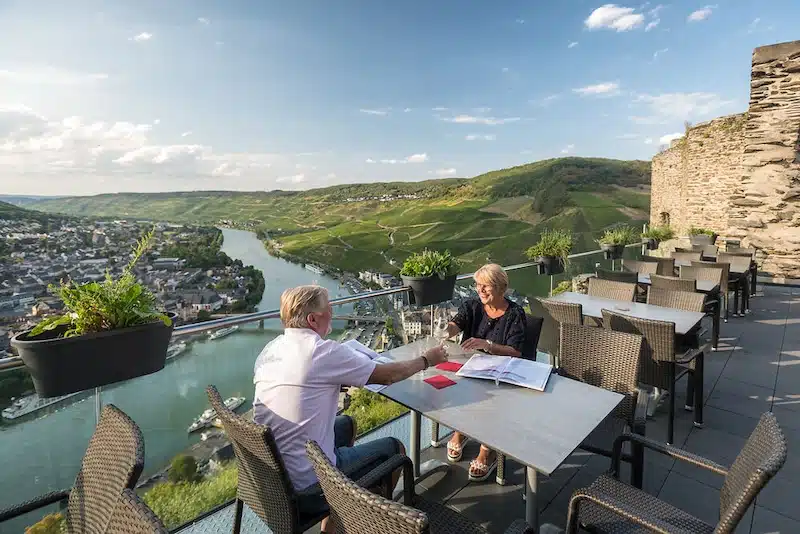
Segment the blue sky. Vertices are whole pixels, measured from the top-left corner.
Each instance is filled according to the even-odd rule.
[[[484,1],[386,2],[368,0],[218,1],[189,0],[79,1],[0,0],[0,153],[0,194],[88,194],[105,192],[211,189],[261,190],[310,188],[342,183],[464,176],[564,154],[647,160],[688,121],[697,122],[747,109],[750,67],[752,48],[793,39],[792,21],[800,20],[800,4],[795,0],[717,0],[717,4],[692,1],[605,4],[586,0],[488,2]]]

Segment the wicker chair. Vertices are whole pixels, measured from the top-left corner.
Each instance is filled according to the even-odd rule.
[[[0,512],[0,523],[68,499],[65,515],[67,533],[104,532],[110,521],[113,507],[124,489],[134,488],[142,472],[144,464],[144,440],[140,429],[127,415],[112,404],[108,404],[103,409],[97,426],[91,438],[73,487],[69,490],[54,492]]]
[[[676,252],[678,251],[672,253],[672,258],[677,262],[683,262],[700,261],[702,258],[702,251],[684,252]]]
[[[644,274],[657,274],[659,264],[657,262],[647,261],[627,260],[623,260],[623,268],[625,271]]]
[[[529,298],[529,304],[533,315],[541,317],[543,321],[539,338],[537,349],[550,354],[552,359],[558,355],[559,331],[559,324],[552,314],[543,304],[540,298]]]
[[[752,262],[752,257],[745,255],[738,255],[726,253],[720,253],[717,258],[717,263],[726,263],[730,264],[729,285],[734,291],[734,315],[744,316],[745,310],[749,310],[749,275]],[[742,305],[740,310],[738,297],[740,291],[742,295]]]
[[[627,271],[612,271],[600,269],[596,269],[597,279],[614,281],[634,284],[638,283],[638,273]]]
[[[740,256],[748,256],[751,258],[750,271],[751,276],[750,285],[750,293],[751,295],[756,293],[756,289],[758,268],[755,258],[756,249],[750,248],[746,248],[731,246],[732,247],[727,247],[725,253]]]
[[[144,502],[140,500],[134,491],[126,488],[122,493],[114,508],[109,525],[103,534],[169,534],[168,530],[161,521]]]
[[[651,275],[650,278],[651,282],[650,287],[653,288],[674,291],[683,291],[692,292],[696,291],[696,282],[692,280],[681,279],[677,277],[671,276]]]
[[[729,300],[728,295],[731,289],[730,278],[730,269],[731,265],[729,263],[709,262],[701,261],[703,262],[692,262],[692,267],[698,267],[720,269],[722,272],[719,285],[720,301],[720,312],[725,322],[728,322],[728,304]]]
[[[700,252],[702,253],[705,247],[704,245],[694,245],[688,248],[682,247],[676,247],[674,251],[675,252],[683,253],[686,252]]]
[[[627,283],[601,279],[597,278],[590,278],[588,286],[588,295],[591,296],[629,302],[633,302],[636,292],[637,285],[634,283]]]
[[[643,262],[654,263],[658,265],[656,273],[663,276],[673,276],[675,269],[675,262],[674,258],[664,258],[653,256],[644,256],[639,260]]]
[[[610,457],[614,440],[628,428],[634,433],[645,435],[647,396],[639,392],[637,379],[643,340],[641,336],[585,326],[561,324],[561,356],[558,369],[559,374],[622,394],[624,398],[617,407],[584,441],[579,447],[590,452]],[[632,464],[632,485],[642,488],[643,472],[643,448],[633,445],[631,454],[623,458]]]
[[[706,264],[697,262],[693,262],[692,267],[681,267],[681,278],[689,280],[701,281],[709,281],[715,284],[718,289],[714,292],[707,294],[705,300],[704,311],[711,317],[713,322],[712,346],[715,350],[718,344],[720,327],[721,305],[721,294],[722,281],[725,269],[716,267],[710,267]]]
[[[238,463],[238,482],[234,526],[234,534],[240,532],[243,504],[247,504],[256,515],[276,534],[302,533],[315,525],[328,515],[327,511],[312,515],[301,514],[298,508],[298,500],[301,496],[318,494],[322,491],[318,483],[299,492],[294,489],[270,428],[242,418],[226,407],[217,389],[211,384],[206,390],[212,407],[221,421],[225,431],[232,444]],[[353,473],[385,459],[378,458],[371,458],[353,468]]]
[[[567,522],[567,534],[576,534],[581,526],[592,532],[612,533],[625,532],[673,532],[707,534],[732,534],[748,509],[760,492],[784,465],[787,455],[786,439],[773,413],[764,413],[734,463],[728,468],[694,454],[636,435],[625,435],[615,443],[611,475],[601,475],[590,487],[574,491],[570,501]],[[619,454],[625,441],[630,441],[670,457],[725,476],[720,495],[719,519],[716,525],[711,525],[653,496],[619,481]]]
[[[343,473],[333,466],[316,442],[309,441],[306,446],[307,454],[313,465],[326,499],[330,505],[330,516],[336,531],[349,534],[369,534],[376,532],[395,534],[451,533],[486,534],[486,530],[445,505],[426,500],[416,495],[413,480],[413,464],[406,455],[396,455],[384,464],[380,470],[374,471],[357,482],[353,482]],[[369,492],[363,488],[373,486],[379,479],[399,468],[403,469],[403,490],[404,500],[402,504]],[[536,534],[523,520],[517,520],[506,530],[506,534]]]
[[[545,331],[540,339],[543,339],[546,347],[551,350],[546,350],[551,356],[551,364],[557,365],[560,349],[560,324],[569,324],[584,325],[584,320],[581,304],[564,302],[552,300],[535,298],[531,300],[531,309],[536,313],[539,307],[545,318]]]
[[[643,319],[620,314],[607,310],[602,310],[604,327],[611,330],[639,335],[644,338],[640,362],[638,379],[640,383],[663,389],[669,390],[669,415],[667,429],[667,444],[674,443],[675,396],[676,382],[687,372],[690,365],[694,367],[693,379],[695,383],[695,389],[701,393],[693,398],[702,403],[703,353],[701,349],[691,349],[677,355],[675,323]]]
[[[685,291],[674,291],[658,288],[651,288],[648,295],[648,304],[688,311],[703,312],[705,303],[705,297],[702,293]]]

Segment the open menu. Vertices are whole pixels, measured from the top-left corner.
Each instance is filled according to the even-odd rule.
[[[393,361],[390,357],[381,355],[370,349],[356,340],[350,340],[342,344],[355,351],[365,355],[378,364],[392,363]],[[377,393],[388,387],[387,385],[377,384],[369,384],[363,387],[370,391]]]
[[[544,391],[552,371],[551,365],[535,361],[505,356],[499,356],[484,354],[474,354],[456,374],[460,376],[494,380],[498,383],[503,382],[539,391]]]

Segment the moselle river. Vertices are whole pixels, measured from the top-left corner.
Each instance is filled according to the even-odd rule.
[[[213,341],[204,337],[190,344],[190,350],[166,364],[165,370],[109,388],[102,393],[102,403],[112,403],[127,413],[143,431],[146,447],[145,477],[165,466],[172,457],[199,439],[199,432],[189,437],[186,428],[208,405],[205,388],[209,384],[216,385],[224,397],[244,395],[251,404],[253,393],[252,373],[254,362],[262,347],[280,332],[280,322],[267,321],[262,331],[255,325],[242,326],[238,332]],[[95,398],[90,396],[81,401],[56,410],[46,409],[38,418],[0,427],[0,509],[50,491],[71,487],[95,424]],[[336,280],[311,272],[298,265],[270,256],[254,233],[224,228],[223,252],[247,265],[253,265],[264,273],[266,286],[259,309],[278,309],[280,295],[285,288],[301,284],[318,283],[328,288],[332,296],[343,296],[347,293]],[[0,525],[0,532],[20,532],[25,525],[36,520],[32,517],[22,521]]]

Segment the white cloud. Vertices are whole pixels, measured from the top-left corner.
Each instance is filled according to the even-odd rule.
[[[568,43],[568,48],[570,49],[578,46],[579,44],[579,42],[575,41]]]
[[[501,70],[501,72],[506,73],[508,73],[510,69],[507,67],[503,67]]]
[[[653,59],[654,61],[661,55],[669,51],[669,48],[662,48],[664,49],[657,50],[653,55]]]
[[[196,20],[200,23],[204,25],[210,25],[210,21],[208,18],[202,17],[200,17]]]
[[[306,178],[305,174],[295,174],[297,175],[285,176],[280,177],[275,180],[278,183],[291,183],[296,184],[304,182]]]
[[[573,152],[575,147],[575,145],[574,144],[570,144],[565,147],[565,148],[561,150],[561,154],[569,154]]]
[[[153,37],[153,34],[147,32],[143,32],[129,39],[130,40],[137,42],[141,42],[148,41]]]
[[[542,107],[547,107],[555,101],[561,98],[562,95],[558,94],[554,94],[538,99],[530,100],[529,103]]]
[[[484,117],[463,114],[452,117],[439,118],[443,121],[462,124],[473,124],[496,125],[506,124],[507,123],[521,121],[519,117],[496,118],[494,117]]]
[[[632,140],[639,139],[640,136],[638,134],[630,133],[625,133],[627,134],[623,134],[616,136],[616,139],[621,140]]]
[[[674,140],[682,138],[685,135],[682,133],[672,133],[674,134],[669,134],[659,137],[659,145],[668,145]]]
[[[650,109],[651,115],[647,116],[630,116],[631,121],[641,124],[664,124],[672,121],[681,120],[679,121],[705,117],[717,113],[720,109],[732,104],[734,100],[725,100],[715,93],[696,92],[692,93],[665,93],[657,95],[641,94],[637,96],[633,103],[635,105],[645,105]]]
[[[407,108],[409,107],[405,108],[404,108],[403,112],[406,113],[408,113],[412,111],[412,108]]]
[[[219,47],[224,45],[224,42],[222,41],[215,41],[215,45]]]
[[[450,108],[444,107],[436,107],[432,108],[432,111],[446,111]]]
[[[181,134],[181,137],[187,137],[191,135],[192,135],[193,132],[191,131],[186,131]]]
[[[687,22],[697,22],[702,21],[710,17],[714,9],[718,7],[717,5],[708,5],[703,8],[695,11],[690,14],[687,18]]]
[[[519,18],[517,20],[516,18],[516,23],[519,24],[524,24],[526,20]]]
[[[365,159],[366,163],[378,163],[394,165],[395,164],[418,163],[423,163],[429,160],[427,153],[421,153],[408,156],[402,159],[391,158],[376,160],[372,158]]]
[[[337,177],[336,173],[330,173],[326,175],[325,178],[328,179],[333,180],[331,179],[336,179]]]
[[[619,84],[616,82],[605,82],[586,86],[581,88],[573,89],[573,92],[581,95],[582,96],[594,96],[596,95],[611,96],[619,94]]]
[[[648,32],[657,27],[660,23],[660,20],[661,19],[657,18],[649,22],[645,28],[645,32]]]
[[[748,29],[747,33],[751,33],[755,32],[757,28],[761,21],[761,19],[757,17],[748,25]]]
[[[649,145],[653,144],[653,139],[648,137],[644,140],[644,144]]]
[[[46,85],[81,85],[90,84],[107,80],[109,76],[104,73],[85,73],[73,71],[47,66],[35,66],[31,65],[17,68],[0,69],[0,80],[5,82],[25,84]]]
[[[409,163],[420,163],[428,161],[428,157],[426,153],[422,153],[418,154],[414,154],[410,156],[407,157],[406,160]]]
[[[362,113],[373,115],[384,116],[388,115],[389,111],[384,109],[367,109],[363,108],[358,110]]]
[[[364,161],[369,164],[377,162],[375,160],[371,158],[368,158]]]
[[[465,140],[470,141],[481,140],[492,141],[496,139],[496,135],[492,134],[485,135],[481,134],[470,134],[465,137]]]
[[[639,13],[635,13],[635,8],[625,7],[614,4],[606,4],[594,10],[584,22],[585,26],[589,29],[612,29],[618,32],[628,31],[642,26],[645,20],[645,16]]]
[[[444,169],[439,169],[435,171],[433,171],[434,174],[438,176],[452,176],[456,174],[458,172],[455,168],[442,168]]]
[[[154,121],[153,119],[153,124],[156,125],[160,124],[160,119],[155,119]]]
[[[666,7],[662,4],[658,4],[648,12],[650,16],[656,17],[659,15],[660,11]]]

